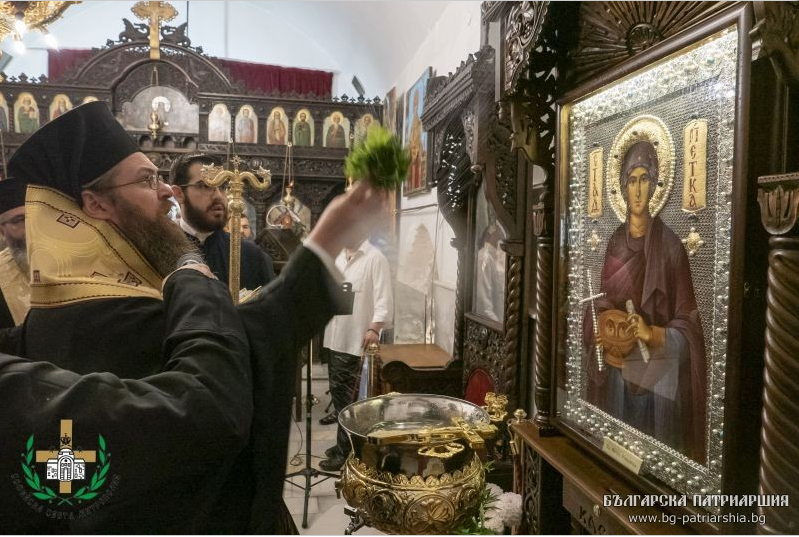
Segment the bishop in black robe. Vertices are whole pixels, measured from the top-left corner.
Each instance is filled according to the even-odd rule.
[[[252,375],[247,337],[231,303],[226,286],[193,270],[180,270],[169,277],[164,289],[164,302],[159,304],[165,372],[135,380],[123,380],[124,368],[115,365],[121,374],[93,373],[82,376],[49,363],[43,355],[37,363],[0,353],[0,402],[3,439],[0,454],[0,527],[4,533],[203,533],[219,521],[212,520],[224,482],[248,442],[252,416]],[[34,498],[22,468],[27,439],[33,434],[35,450],[46,450],[58,444],[59,420],[73,419],[73,445],[96,451],[100,434],[105,439],[110,465],[101,494],[111,492],[108,503],[89,502],[58,505]],[[105,370],[97,348],[92,359],[100,372]],[[238,531],[244,526],[231,524],[229,531]],[[88,479],[94,470],[91,464],[85,471]],[[120,344],[116,349],[122,353],[127,345]],[[48,486],[54,486],[52,481],[41,481]],[[141,303],[135,310],[147,309]]]
[[[117,497],[90,516],[70,522],[66,531],[80,533],[276,533],[280,510],[287,451],[296,358],[300,347],[325,326],[338,308],[339,286],[316,253],[301,247],[278,278],[238,308],[238,320],[245,328],[249,349],[241,349],[237,356],[249,357],[253,384],[228,382],[223,389],[250,394],[253,410],[249,442],[243,451],[231,453],[231,466],[209,459],[188,470],[195,480],[179,480],[181,487],[172,487],[170,467],[147,465],[141,454],[153,449],[150,438],[136,437],[137,425],[133,422],[127,442],[140,464],[124,478],[138,481],[141,488],[164,485],[163,492]],[[44,360],[79,373],[108,373],[120,378],[145,380],[169,367],[174,356],[170,340],[171,304],[166,293],[163,300],[146,296],[97,298],[51,307],[34,307],[18,334],[15,346],[29,360]],[[67,175],[56,186],[74,200],[82,189],[81,178],[96,177],[139,148],[123,141],[130,139],[101,102],[79,107],[48,124],[19,148],[8,167],[52,187],[59,174]],[[42,148],[53,144],[52,135],[62,144],[84,144],[99,131],[105,140],[116,137],[116,144],[90,154],[103,162],[53,168],[53,164],[40,158]],[[223,316],[237,317],[234,309],[219,306],[230,302],[227,293],[214,305],[191,301],[185,306],[199,317],[221,322]],[[164,458],[174,465],[183,465],[184,452],[195,449],[190,442],[173,442]],[[201,323],[187,323],[185,328],[200,339],[214,330]],[[57,122],[75,122],[67,139],[56,132]],[[0,455],[17,457],[18,448],[5,448]],[[76,114],[92,112],[102,117],[79,119]],[[193,499],[201,495],[204,501],[182,501],[181,492]],[[200,413],[184,416],[189,421],[205,419]],[[215,470],[216,480],[207,481],[207,473]],[[0,497],[10,497],[8,489],[0,489]],[[18,510],[26,507],[18,502],[11,507]],[[39,532],[61,531],[36,528]],[[65,148],[65,158],[73,158]],[[91,123],[102,122],[100,129]],[[63,211],[77,211],[67,206]]]

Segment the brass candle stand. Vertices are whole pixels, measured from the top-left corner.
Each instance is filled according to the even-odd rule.
[[[271,184],[271,172],[260,165],[254,173],[247,171],[240,171],[239,167],[243,160],[236,155],[230,160],[234,170],[228,170],[212,165],[203,165],[201,175],[204,182],[212,187],[220,187],[227,183],[228,187],[227,199],[230,218],[230,257],[229,286],[232,299],[234,304],[239,304],[240,285],[241,217],[244,207],[243,195],[245,180],[254,188],[258,190],[266,190]]]

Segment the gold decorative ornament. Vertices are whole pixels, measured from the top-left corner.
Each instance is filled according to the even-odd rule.
[[[150,111],[150,123],[148,124],[148,128],[151,135],[154,140],[157,138],[158,134],[162,127],[163,123],[156,110]]]
[[[696,231],[695,227],[691,227],[689,232],[686,238],[681,241],[685,245],[688,255],[692,257],[697,253],[698,249],[704,245],[704,240],[702,240],[700,234]]]
[[[80,3],[79,1],[51,1],[17,2],[4,1],[0,3],[0,40],[13,33],[18,41],[25,31],[34,30],[39,31],[48,36],[47,26],[61,17],[66,9],[72,5]]]
[[[203,165],[201,173],[202,180],[211,187],[220,187],[226,183],[228,184],[228,208],[230,212],[230,258],[229,287],[234,304],[239,304],[240,278],[241,227],[240,222],[244,208],[243,193],[245,178],[252,187],[258,190],[266,190],[271,184],[271,172],[259,166],[254,173],[246,171],[240,173],[239,165],[244,161],[236,155],[231,160],[233,167],[232,171],[211,165]]]
[[[169,2],[159,1],[138,1],[131,9],[134,15],[141,20],[145,21],[149,24],[150,56],[150,60],[160,60],[160,38],[159,34],[161,21],[168,22],[172,20],[177,16],[178,12]]]
[[[659,163],[658,182],[649,204],[650,215],[654,216],[664,207],[673,186],[674,174],[674,144],[670,133],[663,121],[653,115],[641,115],[628,122],[616,136],[612,145],[607,165],[606,182],[608,198],[615,213],[621,222],[625,222],[627,218],[627,205],[620,184],[622,162],[627,151],[632,145],[640,141],[647,141],[653,144],[657,154]]]
[[[602,146],[590,151],[589,158],[589,173],[587,213],[590,218],[598,218],[602,216],[603,210],[603,198],[602,194],[603,186],[603,168],[604,154]]]
[[[507,409],[508,399],[506,395],[496,394],[493,392],[487,392],[484,399],[486,404],[482,407],[488,413],[490,421],[494,423],[503,421],[507,413]]]
[[[494,437],[498,430],[490,422],[486,410],[467,401],[444,396],[419,394],[380,395],[356,402],[339,412],[339,422],[348,435],[353,449],[337,485],[350,507],[348,513],[353,521],[349,529],[360,527],[363,523],[388,533],[411,534],[445,534],[457,527],[465,518],[475,513],[486,475],[479,454],[485,447],[485,440]]]
[[[386,533],[401,534],[447,534],[461,522],[476,506],[485,482],[483,466],[475,453],[471,460],[459,470],[437,476],[422,477],[418,475],[408,476],[374,469],[352,455],[346,460],[339,487],[347,503],[358,510],[366,524]]]
[[[684,127],[683,184],[682,210],[689,213],[696,213],[706,208],[707,176],[707,142],[708,122],[704,119],[694,119]]]
[[[496,426],[481,423],[473,425],[468,424],[463,418],[452,418],[453,426],[430,428],[421,428],[415,431],[400,430],[394,431],[379,430],[368,434],[367,437],[370,443],[379,446],[384,446],[392,444],[409,443],[430,444],[436,442],[449,441],[459,439],[465,440],[471,449],[479,449],[484,447],[485,439],[495,436],[498,431]]]
[[[511,437],[510,446],[512,454],[515,457],[519,456],[521,449],[521,441],[519,438],[517,433],[511,428]],[[508,421],[508,425],[519,425],[527,416],[526,411],[518,407],[513,414],[514,418]]]
[[[461,452],[465,449],[463,445],[453,442],[436,446],[426,446],[418,449],[417,453],[422,456],[439,458],[444,459],[450,458]]]

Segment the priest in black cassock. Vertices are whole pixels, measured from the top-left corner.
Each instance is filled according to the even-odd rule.
[[[9,163],[9,174],[27,182],[26,217],[29,221],[28,245],[31,275],[31,310],[21,330],[18,348],[22,356],[88,375],[98,386],[117,385],[116,377],[147,381],[159,375],[173,389],[168,371],[176,370],[181,338],[193,339],[187,350],[218,340],[221,316],[229,315],[229,297],[218,296],[225,308],[201,301],[175,304],[169,283],[162,289],[162,281],[193,248],[183,232],[168,219],[172,190],[158,179],[157,168],[147,159],[101,101],[79,106],[42,127],[17,150]],[[205,419],[202,408],[186,409],[184,426],[163,426],[153,438],[133,419],[128,430],[115,423],[105,440],[124,451],[114,459],[121,481],[109,500],[90,514],[56,522],[30,509],[13,484],[0,478],[0,515],[15,531],[97,533],[279,533],[279,521],[297,350],[335,314],[340,280],[332,261],[348,235],[365,236],[378,219],[386,197],[365,183],[331,203],[304,247],[299,249],[279,277],[236,310],[239,318],[226,321],[243,326],[246,336],[243,350],[230,356],[220,350],[219,359],[248,362],[253,386],[218,377],[220,391],[249,393],[253,407],[249,440],[243,450],[225,449],[229,456],[219,460],[220,447],[231,448],[223,430],[194,445],[173,440]],[[19,460],[20,446],[6,435],[0,449],[0,461]],[[40,406],[57,403],[46,390],[21,394]],[[2,422],[19,423],[19,416],[1,413]],[[191,398],[175,388],[177,404]],[[139,403],[156,407],[160,401],[146,397]],[[180,325],[180,315],[189,312],[194,318]],[[118,419],[125,419],[129,407],[122,407]],[[86,427],[102,432],[102,424],[94,423]],[[185,390],[205,390],[201,382]],[[146,453],[167,449],[148,460]],[[37,430],[58,425],[36,423]],[[54,420],[66,417],[54,413],[46,416]]]
[[[207,264],[218,278],[225,283],[229,280],[230,254],[230,234],[223,230],[228,220],[228,208],[224,187],[210,187],[201,178],[202,166],[216,164],[210,156],[200,154],[177,157],[170,170],[170,180],[174,196],[181,206],[180,225],[191,241],[198,246]],[[241,241],[241,262],[240,283],[242,289],[253,290],[268,283],[275,277],[272,261],[268,254],[249,241]]]
[[[12,178],[0,181],[0,234],[8,245],[0,253],[0,329],[7,329],[21,324],[29,309],[30,293],[25,234],[25,184]]]

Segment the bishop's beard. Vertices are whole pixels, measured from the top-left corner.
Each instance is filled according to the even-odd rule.
[[[9,238],[7,241],[10,253],[22,273],[27,275],[29,272],[29,268],[27,256],[26,242],[25,238],[18,241]]]
[[[114,202],[117,207],[120,220],[120,227],[123,233],[149,262],[162,278],[176,270],[178,261],[185,254],[198,252],[196,248],[189,240],[179,226],[168,218],[168,210],[173,206],[167,200],[163,203],[158,215],[155,219],[150,219],[141,214],[140,208],[120,197],[116,197]]]

